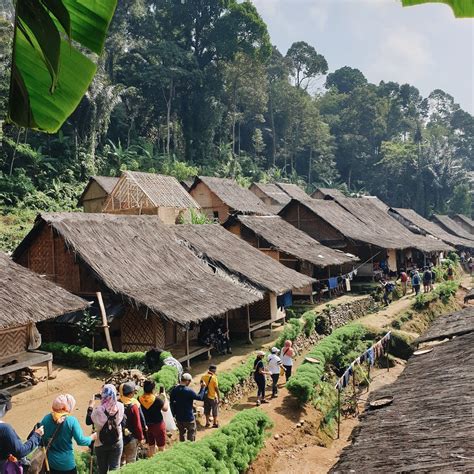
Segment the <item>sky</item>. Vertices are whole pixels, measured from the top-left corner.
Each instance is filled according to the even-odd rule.
[[[450,7],[443,4],[432,4],[403,8],[400,0],[252,0],[267,24],[272,42],[284,54],[294,41],[305,41],[314,46],[319,53],[323,54],[328,62],[330,72],[346,65],[360,69],[370,82],[378,84],[381,80],[408,83],[417,87],[425,97],[434,89],[441,89],[453,96],[463,109],[474,115],[474,19],[456,19]]]

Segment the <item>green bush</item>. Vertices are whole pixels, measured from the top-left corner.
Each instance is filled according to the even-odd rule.
[[[196,442],[176,443],[168,450],[146,460],[142,460],[124,467],[121,472],[129,474],[191,473],[195,474],[204,473],[229,473],[246,472],[251,462],[257,455],[263,446],[267,431],[272,425],[270,418],[262,411],[258,409],[250,409],[238,413],[229,424]]]
[[[254,354],[248,358],[246,362],[240,365],[229,372],[226,372],[219,375],[219,389],[221,393],[225,396],[237,385],[248,379],[252,374],[255,358]]]
[[[298,319],[291,319],[284,328],[275,344],[277,348],[278,347],[283,347],[285,341],[288,340],[294,341],[303,331],[303,323]]]
[[[309,352],[308,356],[318,359],[321,362],[316,364],[305,362],[299,367],[287,384],[288,389],[302,404],[314,398],[319,391],[319,386],[327,365],[332,365],[339,369],[345,368],[348,363],[350,358],[356,357],[372,343],[370,332],[360,324],[349,324],[333,331],[333,333],[314,346],[314,348]]]
[[[157,384],[163,386],[168,393],[178,382],[178,371],[176,367],[164,365],[159,371],[152,374],[151,377]]]
[[[303,323],[304,327],[303,328],[306,338],[312,335],[316,328],[316,320],[317,316],[315,312],[313,311],[307,311],[302,315]]]
[[[439,284],[432,292],[426,293],[420,293],[416,298],[413,304],[413,308],[418,310],[422,310],[428,306],[430,302],[435,301],[439,299],[445,304],[449,303],[452,297],[454,297],[459,286],[459,284],[455,281],[446,281]]]

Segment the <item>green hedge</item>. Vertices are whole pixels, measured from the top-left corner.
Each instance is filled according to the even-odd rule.
[[[420,293],[416,298],[413,304],[413,308],[419,310],[426,308],[430,304],[428,303],[438,300],[442,300],[443,304],[447,304],[456,293],[459,286],[459,283],[455,281],[447,281],[437,285],[435,289],[428,293]]]
[[[332,334],[326,337],[320,342],[309,352],[308,356],[318,359],[321,362],[316,364],[303,362],[291,378],[287,384],[288,389],[301,403],[305,403],[313,398],[317,392],[317,388],[326,369],[326,366],[330,364],[343,368],[352,356],[356,357],[358,352],[369,346],[371,342],[370,338],[372,335],[366,328],[359,324],[349,324],[333,331]]]
[[[237,385],[243,382],[248,379],[252,375],[253,367],[256,356],[252,354],[246,361],[246,362],[240,365],[229,372],[225,372],[221,374],[218,374],[219,382],[219,389],[221,393],[225,396]]]
[[[152,374],[151,377],[157,384],[163,386],[168,393],[177,383],[178,381],[178,371],[175,367],[169,366],[164,365],[160,370]]]
[[[128,474],[156,474],[163,473],[184,474],[191,473],[196,474],[203,473],[232,473],[245,472],[262,447],[266,436],[266,432],[272,425],[269,416],[259,409],[248,409],[237,414],[229,424],[196,442],[186,442],[176,443],[169,449],[146,460],[142,460],[124,467],[120,472]]]

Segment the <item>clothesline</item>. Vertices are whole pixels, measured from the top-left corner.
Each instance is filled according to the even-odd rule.
[[[389,331],[382,339],[373,345],[369,348],[360,356],[355,359],[346,370],[335,385],[335,389],[339,391],[343,389],[348,385],[350,378],[354,373],[354,367],[361,364],[367,361],[372,367],[374,364],[376,359],[382,356],[385,352],[391,338],[391,331]]]

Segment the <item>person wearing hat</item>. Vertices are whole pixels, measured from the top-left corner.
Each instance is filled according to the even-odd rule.
[[[2,421],[2,419],[7,411],[11,410],[11,396],[9,392],[5,390],[0,390],[0,472],[3,472],[3,467],[7,461],[16,458],[21,465],[21,459],[22,459],[32,452],[40,443],[45,429],[41,426],[35,429],[27,441],[24,444],[11,425]]]
[[[211,413],[213,418],[213,423],[212,428],[219,428],[218,419],[218,406],[220,393],[219,392],[218,383],[218,379],[216,375],[217,368],[216,365],[210,365],[207,373],[201,378],[201,382],[207,387],[205,398],[204,396],[204,412],[206,420],[206,428],[211,426],[210,419]]]
[[[265,392],[266,382],[265,375],[269,373],[265,369],[263,360],[266,352],[259,350],[256,354],[256,358],[254,362],[254,379],[257,385],[257,407],[262,403],[269,403],[265,399]]]
[[[190,373],[183,373],[179,384],[173,388],[170,394],[170,406],[173,414],[176,420],[177,427],[179,432],[179,437],[180,441],[185,441],[186,437],[188,441],[195,441],[196,431],[197,427],[193,407],[194,400],[203,401],[205,394],[205,386],[201,381],[201,388],[199,393],[197,393],[189,387],[192,380]]]
[[[121,463],[122,465],[132,463],[136,461],[138,449],[138,444],[144,442],[144,434],[146,426],[140,404],[135,397],[136,387],[135,382],[131,381],[121,384],[119,388],[120,400],[124,406],[124,412],[126,419],[126,425],[124,429],[123,443],[124,443]]]
[[[277,386],[280,374],[280,370],[282,363],[280,358],[278,355],[280,351],[276,346],[271,349],[271,353],[268,357],[268,370],[271,376],[272,380],[272,398],[277,397],[278,391],[278,386]]]

